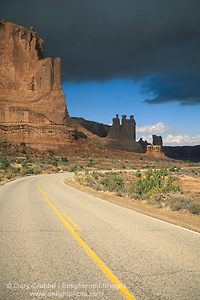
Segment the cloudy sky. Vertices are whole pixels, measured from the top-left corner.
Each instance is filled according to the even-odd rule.
[[[110,124],[116,113],[134,115],[137,123],[137,139],[142,137],[151,142],[151,134],[163,135],[164,145],[195,145],[200,144],[200,22],[199,14],[200,6],[200,0],[87,0],[37,0],[33,1],[25,0],[7,0],[0,4],[0,18],[5,20],[28,28],[32,26],[45,43],[45,57],[61,57],[63,66],[63,86],[70,116],[77,116],[103,123]]]

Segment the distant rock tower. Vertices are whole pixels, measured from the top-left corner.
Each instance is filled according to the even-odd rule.
[[[161,136],[154,135],[152,136],[153,140],[153,145],[147,145],[147,149],[146,154],[152,156],[164,156],[164,154],[162,150],[163,143],[162,138]]]
[[[154,135],[152,136],[153,140],[153,145],[158,145],[162,147],[163,145],[162,137],[160,136]]]
[[[117,113],[115,118],[113,118],[113,123],[110,130],[108,134],[108,138],[110,139],[119,140],[126,140],[135,141],[136,137],[136,123],[132,114],[130,117],[130,119],[126,119],[126,115],[122,115],[122,120],[120,125],[120,120],[118,116],[118,114]]]

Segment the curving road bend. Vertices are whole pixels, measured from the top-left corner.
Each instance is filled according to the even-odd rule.
[[[200,299],[200,234],[145,216],[74,189],[65,185],[62,180],[72,174],[60,174],[36,176],[19,179],[0,187],[0,204],[1,218],[0,222],[1,238],[1,274],[0,299],[21,299],[25,300],[34,299],[107,299],[112,300],[129,299],[196,300]]]

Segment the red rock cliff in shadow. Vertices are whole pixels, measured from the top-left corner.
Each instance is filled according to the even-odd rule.
[[[67,124],[68,114],[65,102],[65,96],[62,89],[62,70],[60,58],[44,58],[43,41],[34,31],[32,27],[28,30],[25,28],[11,23],[0,20],[0,112],[0,122],[4,124],[16,123],[43,124]]]

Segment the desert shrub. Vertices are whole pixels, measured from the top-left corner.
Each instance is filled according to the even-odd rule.
[[[42,171],[41,167],[40,166],[38,167],[34,167],[33,170],[33,174],[35,174],[36,175],[41,173]]]
[[[141,178],[141,174],[139,170],[136,172],[136,177]]]
[[[166,199],[165,206],[169,206],[171,210],[176,211],[182,210],[186,210],[193,214],[200,214],[200,199],[193,199],[191,196],[182,194],[179,192],[175,192],[177,193],[169,193],[167,194]]]
[[[74,166],[70,166],[69,171],[70,172],[74,172],[75,171],[75,167]]]
[[[24,154],[26,154],[26,150],[24,149],[22,149],[21,153]]]
[[[120,176],[114,175],[110,175],[110,176],[103,178],[100,180],[100,183],[104,186],[110,191],[117,191],[121,190],[124,186],[124,184],[123,180]]]
[[[92,175],[94,178],[94,179],[98,180],[99,176],[97,172],[93,171]]]
[[[3,157],[2,156],[0,162],[1,160],[1,168],[2,170],[6,170],[10,165],[10,163],[7,158]]]
[[[5,176],[7,179],[11,179],[13,177],[13,173],[10,171],[8,172],[6,172]]]
[[[102,178],[100,181],[101,184],[106,187],[108,186],[109,180],[108,178]]]
[[[27,156],[26,159],[27,163],[32,163],[33,161],[33,159]]]
[[[177,198],[177,197],[173,199],[172,198],[170,205],[171,210],[176,211],[178,211],[183,208],[183,199],[181,198]]]
[[[32,167],[34,168],[26,166],[21,169],[20,173],[22,176],[29,175],[36,175],[41,173],[42,171],[42,170],[40,166],[38,167]]]
[[[172,166],[174,167],[170,167],[169,170],[171,172],[179,172],[181,168],[180,167]]]
[[[12,168],[14,167],[10,168],[10,172],[14,173],[12,174],[17,174],[20,170],[20,168]]]
[[[19,159],[15,162],[18,164],[23,164],[21,163],[25,160]]]
[[[85,178],[85,182],[86,186],[90,187],[94,187],[95,185],[95,183],[94,179],[91,175],[87,175]]]
[[[58,166],[58,163],[56,159],[52,160],[51,164],[53,165],[51,166]]]
[[[27,165],[27,161],[23,161],[22,166],[22,167],[26,167]]]
[[[165,169],[155,170],[157,169],[153,170],[152,168],[145,173],[145,177],[143,178],[139,178],[132,186],[132,192],[136,193],[140,195],[145,194],[152,195],[156,193],[165,193],[170,191],[177,192],[177,191],[182,192],[180,187],[172,184],[174,180],[172,176],[169,176],[166,181],[166,178],[167,172]]]
[[[193,214],[200,214],[200,199],[194,199],[188,204],[187,208],[189,211],[190,212]]]
[[[28,174],[28,168],[24,167],[26,168],[22,168],[20,172],[21,175],[24,176]]]
[[[55,154],[53,150],[49,149],[48,152],[48,154],[52,156],[53,155]]]
[[[67,158],[68,157],[61,157],[62,162],[67,163],[69,162]]]

